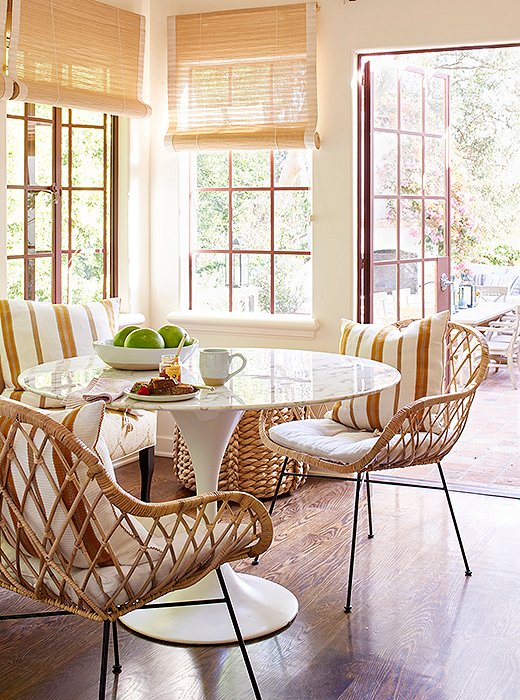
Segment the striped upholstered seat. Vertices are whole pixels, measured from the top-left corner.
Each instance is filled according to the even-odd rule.
[[[0,299],[0,396],[20,401],[25,404],[47,409],[63,408],[63,402],[45,398],[24,390],[18,379],[20,373],[31,366],[74,356],[92,354],[92,341],[112,338],[118,329],[119,299],[114,298],[85,304],[52,304],[32,301]],[[140,415],[129,415],[116,411],[107,411],[103,422],[102,433],[112,459],[118,459],[155,445],[156,420],[154,413],[142,411]]]

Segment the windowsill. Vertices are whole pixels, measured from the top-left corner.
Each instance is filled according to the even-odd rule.
[[[224,313],[218,313],[210,314],[192,311],[176,311],[168,313],[167,318],[169,322],[188,326],[191,333],[195,335],[199,332],[216,332],[233,335],[250,335],[268,337],[314,338],[320,321],[310,316],[275,315],[271,316],[254,314]]]

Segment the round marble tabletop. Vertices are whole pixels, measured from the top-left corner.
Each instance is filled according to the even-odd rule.
[[[148,410],[188,411],[197,410],[246,410],[323,403],[371,394],[396,384],[400,378],[399,372],[390,366],[370,360],[330,353],[286,349],[234,348],[231,352],[240,352],[248,359],[245,369],[226,384],[212,392],[202,390],[196,398],[180,402],[163,402],[137,401],[124,397],[112,403],[115,408],[140,408]],[[149,370],[144,372],[111,369],[96,355],[72,358],[43,364],[24,371],[18,378],[23,387],[44,396],[62,399],[86,386],[95,377],[112,378],[116,380],[127,378],[129,387],[136,381],[145,380],[158,375],[158,371]],[[202,384],[198,369],[198,352],[183,368],[182,381]]]

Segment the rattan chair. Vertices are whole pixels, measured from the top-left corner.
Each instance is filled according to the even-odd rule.
[[[115,483],[95,453],[89,449],[65,426],[32,408],[0,398],[0,586],[60,610],[36,614],[2,615],[0,619],[9,619],[74,614],[104,623],[99,698],[105,698],[110,628],[112,632],[115,659],[114,672],[121,671],[117,646],[117,619],[136,608],[155,607],[152,601],[168,592],[193,585],[211,571],[216,570],[224,597],[216,601],[227,605],[256,697],[260,694],[220,568],[223,563],[255,556],[268,548],[272,539],[272,523],[264,506],[252,496],[241,492],[217,492],[156,504],[145,503],[128,494]]]
[[[471,328],[449,322],[446,334],[446,362],[443,394],[419,399],[399,410],[388,423],[379,437],[365,432],[367,447],[361,457],[356,447],[356,458],[339,461],[316,456],[311,447],[308,451],[290,449],[278,442],[290,424],[272,427],[268,423],[269,415],[266,411],[260,418],[260,434],[263,443],[274,452],[286,458],[280,479],[285,475],[288,460],[299,460],[310,466],[308,477],[325,476],[350,480],[348,475],[357,473],[350,561],[345,612],[351,612],[352,587],[361,483],[366,480],[369,538],[373,537],[369,474],[374,471],[437,463],[438,468],[464,562],[466,575],[471,574],[440,461],[448,454],[458,440],[467,421],[469,412],[477,388],[485,377],[489,359],[487,344],[482,335]],[[301,422],[300,441],[305,439],[306,431],[310,436],[309,445],[316,444],[312,437],[322,434],[321,453],[327,438],[325,427],[338,432],[343,427],[328,418]],[[268,513],[272,514],[278,493],[275,493]],[[345,436],[352,436],[353,432],[344,427]],[[406,326],[410,320],[396,325]]]

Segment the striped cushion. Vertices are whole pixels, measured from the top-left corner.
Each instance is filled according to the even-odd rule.
[[[41,453],[42,460],[36,466],[33,452],[27,449],[27,440],[19,430],[15,438],[10,475],[7,487],[12,499],[40,541],[46,541],[49,550],[53,545],[54,539],[60,535],[59,552],[76,567],[89,567],[89,560],[97,557],[98,566],[110,565],[113,561],[108,552],[104,552],[102,543],[108,533],[117,528],[109,542],[122,565],[132,563],[139,548],[139,543],[131,533],[121,526],[116,526],[118,512],[102,494],[96,481],[88,478],[86,464],[79,462],[73,478],[70,465],[75,459],[64,445],[59,449],[45,441],[45,433],[27,424],[27,432]],[[66,426],[89,448],[98,454],[110,476],[114,478],[110,457],[100,437],[101,426],[104,414],[104,402],[96,401],[71,410],[52,412],[52,418]],[[87,483],[80,503],[69,522],[69,509],[77,498],[80,490]],[[31,542],[25,538],[23,545],[28,554],[34,556],[38,554]],[[10,426],[10,420],[0,418],[0,430],[5,436]],[[30,490],[26,489],[27,477],[35,469],[36,474]],[[86,524],[88,510],[95,504],[95,516]],[[139,523],[135,523],[133,531],[142,535],[147,533]],[[82,540],[82,547],[77,547],[78,533]],[[13,513],[13,524],[16,528],[16,518]]]
[[[399,329],[391,325],[385,326],[370,324],[361,324],[343,319],[340,346],[340,353],[384,362],[401,371],[401,380],[398,385],[373,395],[337,403],[334,407],[331,416],[335,421],[359,430],[382,430],[399,409],[416,399],[442,393],[444,373],[444,340],[449,314],[447,310],[427,318],[414,321],[404,328]]]
[[[33,405],[51,407],[58,405],[56,401],[48,400],[41,402],[39,397],[32,399],[29,392],[23,392],[18,382],[19,374],[29,367],[47,362],[80,355],[91,354],[93,340],[105,340],[113,337],[118,327],[119,299],[110,299],[79,305],[51,304],[31,301],[0,299],[0,366],[5,388],[22,393],[14,393],[9,397]]]

